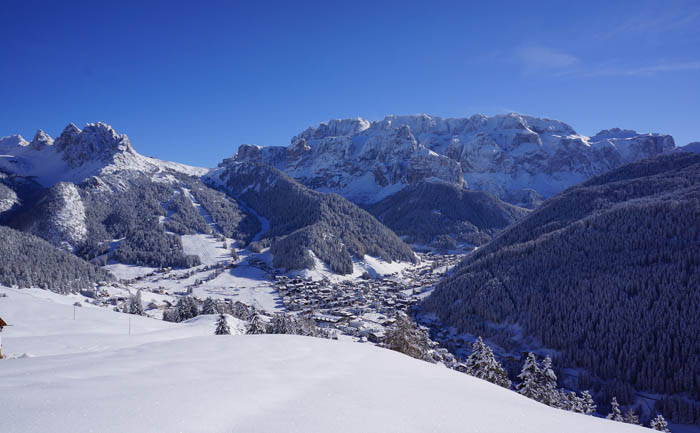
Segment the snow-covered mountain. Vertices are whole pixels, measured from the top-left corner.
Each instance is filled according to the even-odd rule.
[[[318,258],[338,274],[352,274],[354,269],[353,259],[361,260],[366,254],[390,262],[394,261],[415,262],[416,258],[409,246],[402,241],[390,230],[364,210],[339,195],[322,193],[309,189],[275,168],[267,165],[250,162],[243,163],[228,159],[208,174],[204,181],[220,186],[235,198],[245,203],[266,221],[268,227],[257,240],[261,248],[269,246],[274,258],[273,263],[275,267],[290,269],[314,268]]]
[[[149,173],[153,174],[170,170],[184,174],[201,176],[208,170],[159,160],[139,155],[131,145],[127,136],[122,134],[117,134],[111,126],[100,122],[88,124],[81,130],[71,122],[55,140],[39,129],[30,143],[18,135],[0,138],[0,171],[35,179],[43,186],[50,187],[61,181],[79,183],[91,176],[117,174],[122,177],[130,173]]]
[[[72,251],[91,245],[88,249],[95,250],[95,244],[102,244],[104,250],[112,239],[95,227],[102,226],[111,213],[102,211],[109,207],[116,211],[125,195],[144,192],[144,185],[155,182],[176,184],[176,174],[203,174],[206,170],[167,163],[139,155],[132,147],[126,135],[117,134],[111,126],[101,123],[88,124],[81,130],[71,122],[55,140],[39,129],[32,141],[28,142],[18,135],[0,140],[0,168],[8,178],[23,180],[24,185],[33,184],[34,188],[21,191],[6,181],[7,186],[14,189],[21,204],[9,222],[15,227],[43,238],[58,247]],[[132,201],[127,205],[137,208],[143,205],[142,201]],[[143,224],[148,225],[148,219],[144,219]]]
[[[55,140],[39,129],[31,143],[16,135],[0,139],[0,158],[2,218],[10,226],[39,236],[59,248],[73,252],[85,259],[116,260],[127,263],[156,266],[188,266],[198,261],[184,253],[179,235],[198,233],[212,234],[211,228],[197,209],[213,208],[211,216],[219,237],[235,237],[244,241],[249,240],[259,228],[257,221],[252,221],[236,202],[202,184],[198,178],[209,170],[142,156],[134,150],[126,135],[119,134],[110,126],[103,123],[91,123],[80,129],[71,122]],[[207,203],[200,207],[199,200]]]
[[[333,272],[348,274],[354,271],[354,260],[362,260],[365,254],[388,261],[416,261],[410,247],[363,210],[341,197],[312,191],[272,167],[264,168],[257,163],[224,165],[213,171],[220,177],[207,176],[213,187],[207,186],[200,180],[209,170],[148,158],[137,153],[126,136],[116,133],[111,126],[101,123],[87,124],[82,130],[70,123],[55,141],[40,129],[30,143],[18,135],[0,139],[0,217],[12,227],[37,235],[59,248],[73,252],[83,258],[103,263],[107,261],[154,267],[179,266],[189,267],[200,263],[197,252],[183,245],[183,236],[211,236],[220,242],[231,242],[244,249],[254,239],[259,253],[271,245],[272,263],[287,270],[314,268],[319,260],[326,263]],[[289,203],[289,207],[263,208],[261,199],[271,203]],[[343,221],[344,232],[338,232],[337,221]],[[228,196],[216,188],[227,190]],[[287,202],[295,196],[299,201]]]
[[[37,235],[58,247],[88,259],[111,260],[147,266],[192,266],[198,259],[185,253],[179,236],[205,234],[241,241],[239,247],[257,239],[260,251],[271,245],[272,263],[287,269],[310,268],[320,259],[338,273],[353,273],[353,262],[367,254],[387,260],[414,261],[410,248],[382,225],[342,197],[324,194],[330,191],[364,205],[385,198],[384,206],[375,206],[373,213],[400,231],[406,240],[425,242],[459,240],[479,245],[522,213],[496,198],[532,207],[544,196],[630,160],[668,151],[674,147],[672,137],[612,129],[590,138],[581,136],[563,122],[511,114],[496,117],[474,116],[468,119],[445,119],[426,116],[390,116],[377,123],[359,119],[336,120],[310,128],[293,138],[289,148],[241,146],[236,156],[212,171],[146,157],[137,153],[127,137],[104,123],[89,123],[81,129],[70,123],[55,140],[39,129],[30,142],[17,135],[0,139],[0,218],[13,227]],[[463,188],[482,190],[497,196],[463,201],[458,212],[451,197],[461,197]],[[421,216],[388,209],[398,202],[420,203]],[[411,216],[423,220],[430,215],[431,224],[411,224]],[[258,233],[270,222],[275,223],[264,233]],[[407,185],[415,186],[396,196]],[[282,208],[270,204],[289,203]]]
[[[672,136],[657,134],[641,134],[634,131],[617,129],[604,130],[592,137],[583,136],[562,121],[512,114],[492,116],[476,115],[469,118],[443,118],[426,115],[388,116],[380,121],[370,122],[362,118],[334,120],[309,128],[293,138],[289,147],[262,147],[242,145],[236,156],[237,161],[259,161],[275,166],[309,187],[322,191],[336,192],[355,202],[365,204],[376,202],[410,184],[429,178],[436,178],[458,185],[465,183],[469,189],[486,191],[511,203],[533,206],[540,196],[546,198],[572,185],[626,163],[672,151],[675,147]]]

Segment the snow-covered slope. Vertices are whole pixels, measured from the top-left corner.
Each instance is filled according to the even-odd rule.
[[[15,191],[4,185],[0,183],[0,217],[4,213],[9,211],[19,203],[18,197]]]
[[[33,210],[34,214],[25,230],[48,241],[54,245],[61,247],[69,251],[86,240],[88,231],[84,205],[78,189],[75,184],[67,182],[59,182],[49,189],[47,193],[37,204]]]
[[[354,343],[284,335],[253,335],[213,336],[213,317],[207,316],[193,323],[171,324],[90,307],[79,308],[73,321],[72,298],[40,299],[46,292],[0,290],[9,297],[0,297],[0,314],[12,325],[3,331],[5,353],[29,352],[35,356],[0,360],[0,406],[2,410],[2,431],[15,433],[148,432],[218,433],[241,432],[399,432],[580,433],[645,432],[639,427],[550,408],[484,381],[384,349]],[[132,335],[128,335],[128,318],[132,319]]]
[[[159,341],[164,341],[213,334],[215,316],[203,315],[180,324],[153,319],[146,317],[119,313],[83,302],[87,298],[77,294],[62,295],[38,289],[11,289],[0,285],[0,313],[4,320],[12,326],[3,330],[3,354],[8,358],[23,357],[39,357],[91,352],[128,347]],[[228,321],[233,333],[243,333],[245,323],[229,316]],[[73,307],[74,302],[81,303],[81,307]]]
[[[336,192],[358,203],[373,203],[415,182],[434,177],[459,185],[464,181],[470,189],[486,191],[518,205],[534,192],[541,196],[548,197],[574,184],[626,163],[673,150],[675,146],[672,136],[656,134],[639,134],[634,131],[615,129],[602,131],[593,137],[581,136],[570,126],[560,121],[513,114],[492,116],[475,115],[469,118],[442,118],[425,115],[389,116],[380,121],[370,122],[361,118],[330,121],[308,129],[292,139],[288,147],[260,147],[245,145],[240,147],[236,159],[240,161],[261,161],[275,166],[306,185],[317,190]]]

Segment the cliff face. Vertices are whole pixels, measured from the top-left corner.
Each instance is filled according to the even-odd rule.
[[[238,162],[253,161],[272,165],[304,184],[319,191],[336,192],[357,203],[367,204],[376,202],[414,183],[433,178],[474,190],[483,190],[512,203],[533,207],[543,198],[549,197],[568,187],[626,163],[672,151],[675,147],[672,136],[657,134],[639,134],[634,131],[617,129],[605,130],[592,137],[581,136],[570,126],[560,121],[512,114],[491,117],[476,115],[469,118],[442,118],[425,115],[389,116],[380,121],[370,122],[361,118],[334,120],[306,130],[294,137],[288,147],[260,147],[249,145],[241,146],[235,158]]]

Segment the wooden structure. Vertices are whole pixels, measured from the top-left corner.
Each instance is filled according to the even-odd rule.
[[[4,358],[3,357],[2,352],[2,335],[1,337],[2,330],[5,326],[9,326],[8,325],[0,316],[0,359]]]

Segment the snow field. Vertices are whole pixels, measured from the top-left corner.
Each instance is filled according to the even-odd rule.
[[[23,433],[130,432],[134,433],[179,432],[187,433],[250,432],[368,432],[553,433],[602,433],[646,431],[638,427],[550,408],[479,379],[377,347],[355,343],[285,335],[251,335],[213,336],[215,316],[205,316],[179,325],[131,316],[137,330],[130,336],[124,335],[123,322],[129,316],[94,307],[83,307],[80,320],[72,321],[72,298],[29,290],[16,291],[0,288],[8,296],[0,299],[0,314],[14,326],[4,331],[6,351],[14,353],[19,346],[37,357],[0,360],[0,406],[2,410],[2,432]]]

